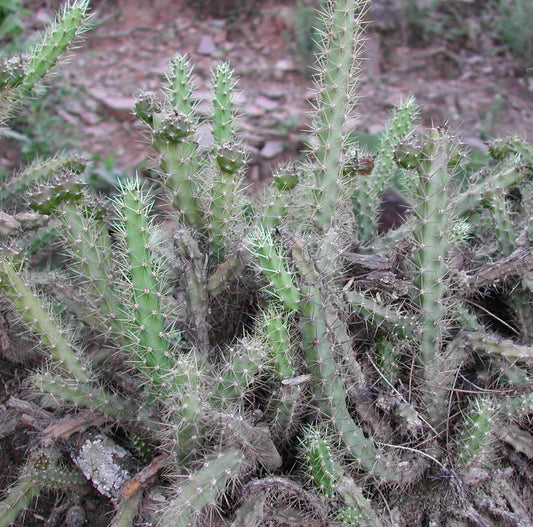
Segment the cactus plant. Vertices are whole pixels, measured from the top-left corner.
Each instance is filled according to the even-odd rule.
[[[487,525],[486,516],[502,515],[520,525],[532,522],[527,498],[515,481],[531,477],[527,468],[510,469],[518,456],[529,455],[531,400],[531,288],[532,148],[517,138],[493,145],[487,166],[460,179],[455,175],[465,158],[461,145],[446,128],[414,134],[415,102],[409,98],[393,112],[375,159],[362,151],[342,126],[355,106],[365,1],[337,0],[324,6],[312,133],[306,158],[278,168],[264,194],[250,199],[242,190],[246,165],[233,106],[235,83],[228,63],[213,69],[213,147],[203,148],[196,140],[193,69],[186,55],[171,58],[164,99],[141,92],[134,110],[151,135],[160,162],[150,186],[136,177],[119,185],[113,198],[99,197],[83,180],[84,165],[76,158],[57,158],[30,166],[3,183],[5,247],[0,257],[0,290],[47,359],[45,368],[31,374],[30,388],[67,415],[85,407],[114,425],[128,444],[141,444],[167,468],[153,520],[161,525],[215,525],[219,516],[232,517],[235,525],[414,525],[423,516],[440,525]],[[393,185],[409,204],[404,223],[387,233],[378,228],[384,189]],[[133,477],[120,492],[115,525],[135,525],[135,514],[144,502],[138,491],[153,484],[149,477],[142,485]],[[63,254],[52,274],[44,277],[30,256],[44,236],[31,230],[50,228]],[[45,484],[29,487],[25,472],[0,504],[9,523]],[[44,71],[42,65],[21,73],[12,63],[3,80],[5,106],[12,105],[17,86],[29,87]],[[503,322],[517,334],[503,334],[485,297],[497,295],[512,307],[513,320]],[[67,5],[61,41],[72,35],[83,1]],[[174,212],[163,221],[157,204],[162,202]],[[63,453],[70,440],[53,442],[53,452]],[[19,215],[22,207],[34,208],[30,220]],[[513,188],[520,192],[519,204],[508,199]]]

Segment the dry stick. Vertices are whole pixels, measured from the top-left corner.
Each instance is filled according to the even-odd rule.
[[[478,289],[484,286],[489,286],[502,281],[508,280],[510,276],[520,275],[533,270],[533,247],[519,247],[508,256],[500,259],[495,262],[487,264],[482,267],[474,274],[465,276],[465,285],[470,289]]]

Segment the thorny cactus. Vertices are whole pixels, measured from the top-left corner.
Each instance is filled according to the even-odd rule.
[[[533,517],[526,484],[531,481],[531,392],[533,263],[533,148],[517,137],[491,145],[492,158],[482,170],[472,171],[460,143],[445,128],[415,133],[416,105],[409,97],[390,115],[376,159],[361,151],[344,124],[356,105],[365,1],[337,0],[324,8],[312,130],[305,159],[276,169],[271,186],[259,197],[249,197],[243,189],[246,159],[239,137],[232,95],[236,84],[228,63],[213,69],[212,148],[201,147],[196,137],[199,118],[195,111],[193,69],[186,56],[176,55],[170,62],[164,101],[149,93],[140,94],[134,111],[147,126],[160,160],[149,185],[136,177],[122,184],[113,198],[103,198],[83,182],[84,164],[79,158],[55,158],[29,167],[2,185],[2,230],[6,243],[0,262],[0,288],[48,361],[29,381],[36,403],[71,417],[77,424],[65,437],[43,432],[38,455],[50,459],[44,467],[32,456],[0,506],[0,526],[8,525],[43,487],[65,488],[82,477],[57,461],[66,447],[87,432],[75,417],[89,411],[88,427],[112,422],[129,445],[130,477],[111,497],[117,512],[112,525],[135,525],[137,517],[163,525],[215,525],[222,515],[236,526],[281,525],[450,525],[529,524]],[[55,51],[47,60],[4,61],[4,99],[11,105],[56,59]],[[409,205],[404,224],[384,233],[378,229],[383,192],[392,186]],[[76,34],[74,14],[86,10],[86,2],[73,2],[46,37],[52,41]],[[64,257],[49,275],[39,272],[34,258],[52,236]],[[142,506],[162,467],[166,468],[156,509]],[[506,321],[494,310],[495,302],[508,305]],[[85,475],[97,488],[102,475]],[[35,54],[56,48],[45,43]],[[34,212],[20,212],[25,202]]]

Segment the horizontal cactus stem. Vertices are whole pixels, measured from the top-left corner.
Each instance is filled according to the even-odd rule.
[[[395,335],[401,338],[413,338],[417,333],[417,328],[416,324],[412,318],[402,315],[399,311],[379,303],[374,299],[357,292],[345,292],[345,297],[352,306],[356,313],[377,327],[382,325],[394,332]]]
[[[77,174],[81,174],[85,168],[87,163],[83,157],[78,155],[73,155],[69,156],[56,156],[49,159],[42,160],[40,159],[33,162],[13,177],[2,183],[0,191],[0,202],[5,203],[19,196],[23,191],[32,186],[38,184],[43,184],[51,180],[54,175],[66,171],[73,172]]]
[[[460,216],[478,207],[482,200],[490,196],[494,191],[499,192],[499,189],[507,189],[516,185],[524,179],[524,171],[520,170],[514,166],[496,170],[479,183],[470,185],[468,189],[451,200],[451,205],[456,215]]]
[[[468,343],[478,352],[505,357],[509,359],[520,360],[524,360],[528,361],[533,359],[533,346],[517,344],[510,339],[503,338],[483,332],[475,332],[466,334]]]
[[[55,396],[64,401],[76,406],[86,408],[120,422],[129,422],[133,424],[139,423],[144,428],[153,429],[155,425],[152,414],[145,408],[139,407],[135,402],[107,392],[102,387],[86,382],[82,383],[75,380],[63,378],[49,373],[41,373],[33,376],[32,383],[38,390]]]

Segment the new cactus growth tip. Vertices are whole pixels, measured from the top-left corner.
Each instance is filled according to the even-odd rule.
[[[159,158],[150,183],[138,176],[123,180],[110,198],[100,196],[87,182],[84,158],[61,156],[33,163],[2,182],[0,193],[3,245],[0,261],[1,304],[15,327],[38,350],[42,366],[29,374],[27,386],[35,411],[77,422],[76,434],[92,423],[107,445],[119,437],[138,474],[113,481],[114,526],[179,526],[340,525],[409,527],[423,523],[453,527],[532,524],[533,513],[527,490],[531,480],[532,357],[531,334],[533,252],[533,147],[518,138],[493,143],[485,167],[472,170],[460,142],[445,128],[416,132],[417,103],[409,96],[392,112],[375,157],[363,151],[344,126],[356,107],[366,5],[364,0],[324,1],[310,136],[305,157],[277,168],[262,195],[250,197],[243,189],[247,163],[235,101],[236,80],[228,62],[212,68],[213,112],[206,120],[196,111],[194,69],[188,57],[177,53],[170,61],[163,98],[148,92],[139,93],[134,111],[148,133]],[[85,27],[88,14],[87,1],[71,1],[29,56],[0,63],[1,117],[6,119]],[[61,438],[41,432],[37,454],[29,455],[17,481],[0,500],[0,525],[7,526],[45,489],[66,492],[84,478],[68,464],[76,445],[75,432]],[[390,187],[407,202],[404,223],[384,233],[379,224],[384,191]],[[45,273],[38,262],[51,238],[61,255],[51,273]],[[202,146],[196,139],[201,119],[211,126],[213,146]],[[496,303],[507,306],[507,319],[493,309]],[[78,414],[93,416],[79,425]]]

